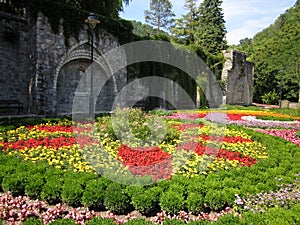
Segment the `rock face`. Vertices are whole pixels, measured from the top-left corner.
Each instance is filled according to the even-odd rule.
[[[67,40],[63,34],[63,28],[61,24],[58,34],[52,32],[51,26],[47,18],[40,13],[35,21],[26,21],[24,18],[2,12],[0,12],[0,63],[0,80],[1,84],[0,95],[0,100],[8,100],[17,99],[23,103],[24,109],[23,114],[30,113],[45,115],[71,114],[72,110],[72,106],[75,94],[82,98],[82,102],[87,102],[91,91],[91,84],[90,76],[86,76],[86,70],[90,67],[91,61],[91,50],[90,37],[88,33],[88,26],[81,30],[77,38],[70,36]],[[111,108],[117,91],[122,89],[126,84],[128,78],[125,69],[114,74],[113,78],[108,80],[96,99],[96,111],[106,111]],[[95,36],[93,45],[94,49],[94,62],[101,66],[100,57],[108,51],[119,46],[118,40],[102,29],[97,36]],[[85,103],[81,108],[87,107]],[[80,83],[81,87],[77,87]]]
[[[226,59],[223,69],[222,74],[222,80],[224,84],[224,93],[225,93],[223,101],[224,104],[235,105],[251,105],[253,100],[253,85],[254,71],[254,67],[253,63],[246,61],[246,55],[243,53],[231,50],[230,52],[225,52],[224,55]]]

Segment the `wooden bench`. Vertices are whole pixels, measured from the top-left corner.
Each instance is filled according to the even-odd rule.
[[[0,114],[17,114],[19,115],[23,109],[23,104],[18,100],[0,100]]]

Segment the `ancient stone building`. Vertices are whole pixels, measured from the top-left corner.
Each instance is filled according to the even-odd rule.
[[[51,115],[70,114],[72,111],[72,105],[76,89],[81,79],[85,74],[85,71],[91,63],[91,54],[90,37],[88,33],[88,26],[81,30],[77,38],[70,36],[66,41],[63,31],[63,26],[61,25],[57,34],[52,31],[51,26],[47,18],[40,13],[34,22],[19,16],[0,11],[0,81],[1,85],[0,94],[0,100],[11,100],[18,99],[24,105],[23,114],[32,114]],[[126,70],[120,70],[113,78],[108,81],[98,97],[96,107],[96,111],[106,111],[110,109],[117,91],[126,85],[127,80]],[[97,62],[102,54],[120,45],[117,39],[103,29],[94,39],[94,61]],[[81,90],[77,94],[88,100],[90,91],[86,85],[86,90]]]
[[[226,59],[223,69],[222,74],[222,80],[224,83],[224,94],[223,103],[231,105],[243,105],[247,106],[252,104],[253,96],[254,67],[253,63],[246,61],[246,54],[232,50],[228,52],[223,52]]]
[[[91,51],[89,27],[85,26],[75,37],[71,35],[66,38],[63,30],[62,19],[58,31],[54,33],[48,19],[41,13],[33,20],[0,11],[0,100],[19,100],[23,105],[22,114],[32,114],[52,116],[61,115],[68,115],[72,113],[74,98],[83,104],[78,107],[79,111],[83,108],[87,109],[92,86],[86,85],[92,81],[86,74],[91,64]],[[118,93],[131,81],[144,75],[163,76],[172,79],[171,86],[159,88],[160,92],[156,94],[161,98],[156,100],[151,104],[146,103],[149,108],[172,108],[164,98],[171,99],[183,108],[187,107],[185,102],[180,101],[177,84],[185,84],[184,89],[188,91],[192,99],[196,102],[196,85],[191,81],[184,82],[179,80],[183,77],[182,71],[164,65],[163,70],[159,70],[160,66],[152,68],[151,64],[141,64],[134,67],[121,69],[110,78],[97,96],[95,107],[95,112],[105,112],[110,111]],[[253,86],[253,65],[246,61],[246,56],[238,51],[225,52],[226,61],[222,77],[225,84],[225,103],[248,105],[252,104]],[[101,60],[101,56],[120,45],[118,39],[101,28],[94,39],[94,61],[100,68],[105,66]],[[207,98],[220,95],[214,92],[218,87],[214,88],[210,81],[207,81]],[[141,82],[137,82],[138,89],[133,86],[132,90],[137,96],[141,96],[137,90],[141,90],[145,94],[147,87]],[[218,99],[213,100],[218,103],[210,107],[216,107],[220,104]],[[116,60],[122,60],[121,54]],[[135,104],[130,102],[130,106]]]

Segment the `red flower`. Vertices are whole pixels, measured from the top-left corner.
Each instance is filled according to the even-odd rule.
[[[141,148],[131,148],[125,145],[121,145],[118,150],[118,154],[119,158],[123,161],[124,165],[128,166],[131,172],[136,175],[150,175],[156,180],[169,178],[171,174],[172,169],[171,168],[171,162],[172,160],[170,154],[162,151],[159,147]]]

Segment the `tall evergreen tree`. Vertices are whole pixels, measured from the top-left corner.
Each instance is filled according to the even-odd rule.
[[[213,54],[217,54],[226,47],[226,42],[225,38],[226,32],[224,16],[222,8],[221,9],[222,0],[204,0],[199,7],[199,26],[195,38],[195,42],[205,48],[209,52]]]
[[[150,8],[149,10],[145,10],[145,18],[146,22],[153,26],[157,28],[157,33],[159,33],[162,28],[166,29],[167,30],[172,24],[174,20],[173,18],[175,15],[172,10],[172,5],[170,1],[171,0],[151,0],[150,3]]]
[[[175,27],[171,28],[171,31],[177,42],[185,44],[190,44],[194,43],[195,39],[195,32],[198,26],[198,17],[197,8],[196,4],[197,0],[185,0],[184,8],[187,10],[187,13],[182,16],[182,18],[176,19],[175,22]]]

